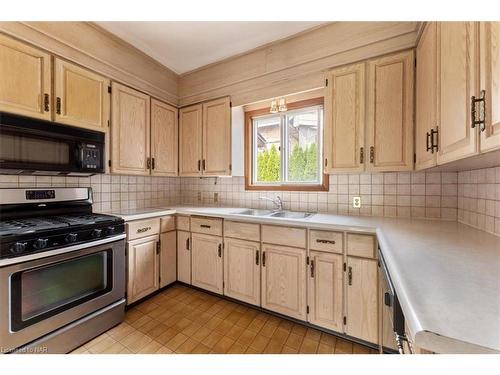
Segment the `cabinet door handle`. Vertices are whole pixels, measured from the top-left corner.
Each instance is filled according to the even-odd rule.
[[[198,160],[198,171],[202,170],[201,169],[201,160]]]
[[[44,96],[44,111],[47,112],[49,111],[50,107],[49,108],[50,100],[49,94],[45,93]]]
[[[373,165],[374,161],[374,155],[375,153],[374,146],[371,146],[370,149],[370,163],[372,163]]]
[[[364,162],[364,147],[360,147],[360,164],[363,164]]]
[[[471,97],[471,128],[475,128],[477,126],[475,125],[480,125],[480,130],[483,131],[485,130],[485,90],[481,90],[479,98],[478,99],[475,95]],[[480,103],[480,116],[479,120],[476,119],[476,103]]]
[[[159,240],[156,244],[156,253],[157,255],[160,254],[161,249],[161,245]]]
[[[154,171],[155,167],[155,160],[154,156],[151,160],[151,167]]]
[[[186,250],[190,250],[190,240],[188,237],[186,240]]]
[[[61,99],[62,98],[58,97],[56,99],[56,112],[57,114],[61,114]]]
[[[149,157],[148,156],[146,161],[147,167],[147,169],[151,169],[151,158]]]
[[[431,134],[430,132],[426,132],[426,150],[427,152],[431,150],[432,148],[430,143],[431,139]]]
[[[218,257],[222,257],[222,244],[219,244],[218,247]]]
[[[436,126],[436,129],[431,129],[430,134],[430,141],[431,153],[437,152],[439,149],[438,145],[439,139],[439,128],[440,127]],[[436,136],[435,138],[434,136],[435,134]],[[435,140],[436,137],[436,141]]]
[[[318,243],[327,244],[334,244],[336,243],[335,240],[320,239],[316,239],[317,244]]]
[[[312,259],[310,262],[310,274],[311,278],[314,278],[314,262]]]
[[[259,265],[259,250],[256,250],[255,259],[256,266],[257,265]]]
[[[265,251],[263,252],[262,253],[262,266],[265,267],[266,263]]]
[[[349,266],[348,269],[348,284],[351,285],[352,285],[352,267]]]
[[[204,158],[202,161],[202,168],[204,172],[206,169],[206,162]]]
[[[201,228],[205,228],[209,229],[212,227],[210,225],[202,224],[200,226]]]

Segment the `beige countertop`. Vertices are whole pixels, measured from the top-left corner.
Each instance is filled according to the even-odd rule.
[[[149,217],[147,209],[115,215],[121,216],[126,220],[167,215],[174,213],[188,215],[206,215],[235,220],[284,225],[367,232],[376,234],[415,345],[423,348],[441,353],[477,353],[500,352],[500,237],[454,222],[433,220],[346,216],[325,214],[317,214],[305,219],[288,219],[268,217],[255,217],[237,214],[245,208],[195,207],[178,206],[167,209],[152,209]]]

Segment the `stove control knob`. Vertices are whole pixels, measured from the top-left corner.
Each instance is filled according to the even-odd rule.
[[[107,234],[109,235],[113,235],[115,232],[115,227],[111,226],[110,225],[107,229]]]
[[[77,239],[77,234],[73,233],[69,233],[65,238],[65,242],[68,243],[72,243],[76,241]]]
[[[94,238],[98,238],[101,237],[102,233],[102,229],[95,229],[91,232],[91,236]]]
[[[10,247],[10,252],[14,254],[19,254],[23,252],[26,248],[27,244],[27,242],[17,242]]]
[[[33,247],[38,250],[44,249],[47,245],[48,243],[48,239],[40,238],[33,243]]]

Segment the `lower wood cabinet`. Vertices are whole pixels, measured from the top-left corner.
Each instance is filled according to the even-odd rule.
[[[240,300],[244,302],[259,306],[260,302],[260,243],[237,239],[226,238],[224,244],[224,295]]]
[[[160,234],[160,239],[159,270],[159,287],[161,288],[176,281],[177,280],[176,267],[177,260],[176,239],[176,231],[171,231]]]
[[[339,332],[343,332],[343,255],[310,251],[310,257],[308,287],[308,302],[309,310],[308,321],[313,324]]]
[[[128,273],[127,288],[127,303],[130,304],[142,298],[155,291],[159,288],[158,261],[157,247],[159,238],[155,235],[130,241],[127,244]]]
[[[182,231],[177,231],[177,280],[187,284],[191,284],[191,237],[190,232]]]
[[[346,325],[345,330],[348,335],[373,343],[378,343],[379,339],[378,326],[378,279],[377,275],[378,269],[376,259],[366,259],[347,256],[346,285]]]
[[[192,233],[191,237],[192,241],[192,253],[191,262],[192,272],[191,277],[192,285],[217,293],[223,294],[223,271],[222,248],[223,246],[222,237],[196,233]]]
[[[281,246],[276,245],[264,244],[262,248],[262,307],[301,320],[306,320],[306,250],[304,249]]]

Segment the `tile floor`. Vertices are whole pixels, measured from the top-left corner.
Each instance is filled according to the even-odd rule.
[[[293,354],[297,353],[320,354],[365,354],[378,353],[374,350],[274,316],[203,292],[180,285],[175,285],[127,311],[124,322],[75,350],[71,353],[99,354],[162,353],[196,354],[215,353],[219,354],[228,353],[240,354],[245,353]]]

